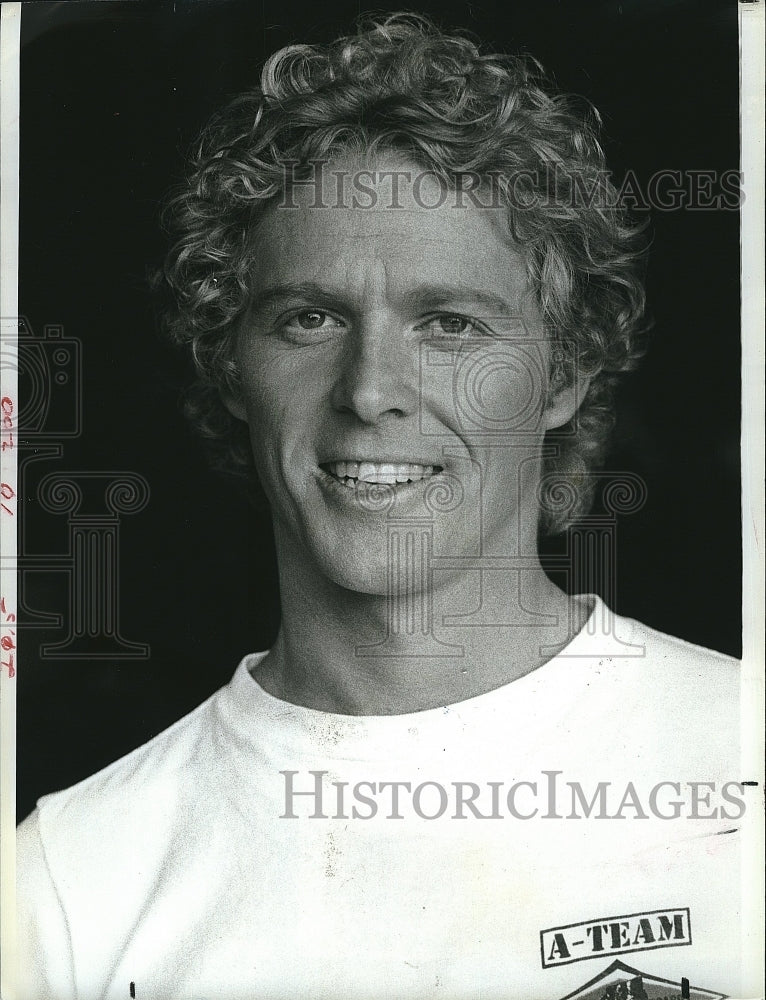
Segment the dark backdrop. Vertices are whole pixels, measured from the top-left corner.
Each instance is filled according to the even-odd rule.
[[[348,30],[359,11],[403,9],[345,1],[321,5],[303,0],[191,0],[159,3],[115,2],[24,3],[22,21],[20,310],[38,339],[50,323],[82,344],[82,433],[63,441],[59,458],[42,456],[28,466],[22,556],[44,557],[24,573],[19,691],[18,764],[19,816],[25,816],[38,796],[78,780],[150,738],[226,681],[243,653],[269,645],[279,621],[269,524],[254,514],[236,488],[212,475],[179,412],[178,396],[188,374],[185,364],[159,337],[145,277],[165,247],[156,216],[165,190],[180,176],[185,151],[205,118],[229,96],[255,81],[263,56],[291,41],[322,41]],[[616,610],[697,643],[740,654],[739,383],[739,252],[737,212],[654,212],[654,247],[647,281],[655,328],[650,356],[621,395],[617,436],[608,468],[637,471],[648,483],[648,503],[620,524]],[[465,27],[501,49],[530,51],[552,71],[560,87],[589,97],[605,116],[607,154],[617,176],[630,167],[643,182],[660,168],[722,170],[738,168],[738,67],[736,6],[730,2],[656,0],[439,2],[424,0],[413,7],[450,26]],[[36,613],[66,612],[66,574],[45,568],[45,556],[67,551],[66,517],[42,510],[35,491],[44,474],[73,470],[137,471],[150,485],[150,502],[121,523],[120,629],[125,639],[150,645],[146,660],[51,659],[40,647],[65,637],[62,628],[44,627]],[[23,454],[29,459],[40,442],[28,436]]]

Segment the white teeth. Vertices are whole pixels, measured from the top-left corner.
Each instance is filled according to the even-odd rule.
[[[412,481],[417,481],[433,475],[435,466],[410,463],[384,463],[345,461],[329,463],[327,468],[334,476],[342,481],[347,485],[353,487],[357,481],[390,485]]]

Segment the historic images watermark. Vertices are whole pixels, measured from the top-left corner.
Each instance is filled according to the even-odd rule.
[[[718,783],[711,781],[662,781],[645,787],[632,781],[622,783],[607,781],[585,783],[566,779],[561,770],[544,771],[530,780],[472,782],[462,781],[423,780],[416,783],[399,780],[363,780],[354,782],[331,780],[327,770],[280,770],[284,783],[284,809],[279,818],[298,819],[370,820],[377,818],[395,820],[410,818],[425,820],[533,820],[647,820],[652,818],[662,820],[740,820],[745,812],[744,783],[733,781]]]
[[[317,159],[306,164],[291,160],[282,161],[281,198],[276,207],[283,209],[306,207],[313,209],[405,210],[405,191],[418,208],[435,210],[448,206],[459,210],[467,208],[525,210],[571,210],[621,208],[631,211],[739,211],[744,201],[743,176],[741,170],[687,169],[663,168],[643,178],[630,168],[619,179],[610,171],[574,171],[554,162],[541,170],[521,169],[509,173],[462,171],[449,178],[430,170],[358,168],[354,169],[332,166],[330,159]],[[312,196],[300,206],[295,196],[300,189]]]

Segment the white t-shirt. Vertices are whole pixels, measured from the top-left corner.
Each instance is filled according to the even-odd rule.
[[[409,998],[555,1000],[566,998],[751,996],[742,958],[740,836],[751,806],[740,782],[738,663],[611,614],[598,599],[586,627],[560,654],[530,674],[499,689],[451,706],[399,716],[349,717],[294,706],[266,694],[248,672],[261,653],[244,658],[230,684],[150,743],[72,788],[43,798],[19,830],[20,1000],[279,1000]]]

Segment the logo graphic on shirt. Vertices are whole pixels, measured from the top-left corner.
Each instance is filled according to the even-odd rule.
[[[540,931],[541,958],[543,969],[584,960],[632,952],[692,944],[689,908],[673,908],[600,918]]]
[[[650,975],[627,965],[616,959],[608,968],[576,990],[566,995],[560,1000],[726,1000],[726,995],[691,985],[687,977],[678,982]]]

